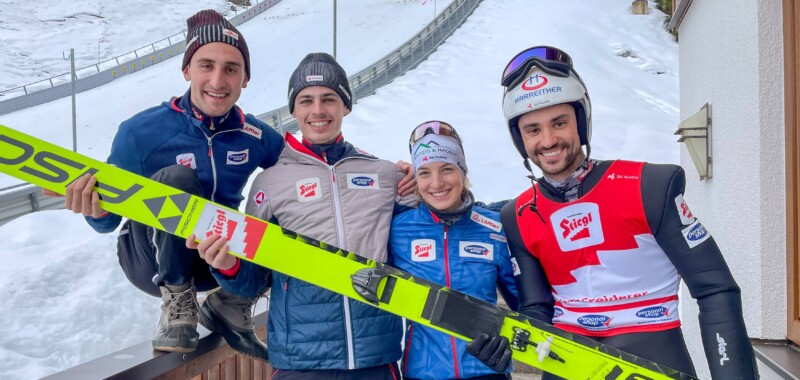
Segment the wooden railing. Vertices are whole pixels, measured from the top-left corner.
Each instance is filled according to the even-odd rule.
[[[238,354],[226,344],[221,335],[210,332],[202,327],[198,327],[201,337],[198,347],[193,353],[167,353],[153,350],[149,341],[138,344],[43,378],[47,380],[102,379],[137,380],[148,379],[171,380],[219,380],[248,379],[269,380],[273,368],[268,363]],[[263,340],[266,334],[266,312],[255,316],[257,335]]]

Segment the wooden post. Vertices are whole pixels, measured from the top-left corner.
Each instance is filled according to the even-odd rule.
[[[649,13],[649,9],[648,5],[647,0],[634,0],[632,4],[631,9],[632,14],[637,15],[645,15]]]

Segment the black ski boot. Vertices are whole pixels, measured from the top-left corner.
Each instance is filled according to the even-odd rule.
[[[191,352],[195,350],[199,341],[199,335],[196,330],[198,319],[197,312],[198,308],[194,286],[190,283],[179,285],[167,285],[159,286],[162,294],[162,311],[157,332],[152,342],[153,348],[160,351],[177,352]]]
[[[200,304],[199,323],[211,331],[221,334],[229,345],[236,351],[260,360],[268,361],[267,346],[255,335],[253,319],[253,307],[259,297],[249,299],[238,296],[219,287],[217,290],[210,292],[204,301]]]

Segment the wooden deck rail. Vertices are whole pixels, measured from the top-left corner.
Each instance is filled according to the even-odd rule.
[[[210,332],[202,327],[197,327],[201,338],[197,349],[191,353],[167,353],[153,350],[150,341],[141,343],[62,371],[44,378],[48,380],[103,379],[136,380],[148,379],[169,380],[228,380],[239,379],[243,380],[258,379],[269,380],[273,368],[268,363],[235,353],[225,342],[221,335]],[[265,339],[266,331],[266,312],[255,316],[257,334],[261,339]]]

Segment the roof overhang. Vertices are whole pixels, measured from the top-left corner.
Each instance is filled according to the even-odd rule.
[[[681,0],[678,4],[677,8],[672,16],[671,20],[667,26],[667,29],[673,32],[677,31],[684,18],[688,11],[688,10],[692,3],[692,0]]]

